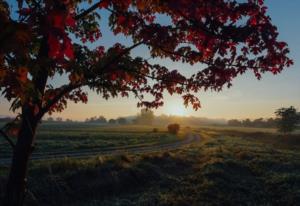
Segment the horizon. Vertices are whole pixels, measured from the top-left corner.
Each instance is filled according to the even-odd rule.
[[[158,114],[154,112],[154,117],[158,118],[161,117],[176,118],[180,118],[185,119],[192,118],[205,119],[211,121],[222,121],[226,122],[230,120],[238,120],[240,121],[248,119],[252,121],[257,119],[261,119],[266,120],[271,118],[275,119],[277,117],[274,115],[265,117],[247,118],[249,117],[241,118],[228,118],[220,117],[212,118],[204,116],[183,115],[169,114],[164,113]],[[91,116],[89,116],[83,119],[78,119],[66,118],[59,115],[60,114],[54,115],[46,115],[41,119],[44,121],[49,119],[47,118],[53,118],[53,121],[57,121],[57,118],[61,119],[61,121],[65,121],[70,120],[76,122],[84,122],[88,119],[95,117],[104,117],[107,121],[111,119],[125,118],[128,119],[136,117],[141,113],[137,112],[139,113],[128,115],[123,116],[107,117],[106,116],[99,114],[95,114]],[[15,117],[16,116],[10,115],[6,115],[0,114],[0,119],[10,118],[11,119]]]

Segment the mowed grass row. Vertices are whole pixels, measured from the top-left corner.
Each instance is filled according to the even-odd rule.
[[[145,155],[124,155],[112,157],[104,156],[95,157],[87,160],[66,159],[57,161],[34,163],[31,167],[29,174],[29,187],[31,192],[27,199],[27,205],[56,205],[93,206],[97,205],[110,206],[137,206],[146,205],[165,206],[169,205],[176,206],[221,205],[298,205],[300,201],[300,143],[288,141],[294,138],[300,138],[296,135],[285,137],[272,133],[234,131],[234,130],[223,131],[218,128],[197,128],[193,131],[201,135],[201,142],[170,152],[159,152]],[[8,169],[2,168],[2,182],[5,182],[5,175]],[[0,188],[0,194],[3,194],[4,187]],[[287,142],[283,140],[277,138],[286,138]]]
[[[165,128],[161,127],[157,128],[159,132],[153,132],[154,127],[148,126],[125,125],[123,126],[112,126],[78,123],[52,123],[50,124],[42,124],[37,133],[37,138],[34,152],[40,154],[52,152],[65,152],[80,151],[94,149],[104,149],[114,147],[148,146],[159,144],[171,143],[172,142],[177,141],[183,136],[182,132],[179,136],[169,134]],[[1,138],[0,143],[0,157],[5,157],[11,155],[11,149],[4,139]]]

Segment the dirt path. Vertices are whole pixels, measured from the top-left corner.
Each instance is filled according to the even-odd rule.
[[[188,133],[185,138],[186,139],[175,142],[166,144],[147,146],[138,146],[111,148],[99,149],[95,149],[83,151],[80,151],[76,152],[76,151],[60,153],[45,153],[33,154],[31,158],[32,161],[41,160],[46,160],[59,159],[67,157],[78,158],[83,158],[92,156],[103,155],[111,155],[109,156],[124,154],[128,153],[133,154],[149,153],[154,152],[173,150],[183,146],[188,145],[194,142],[200,141],[200,136],[197,134]],[[8,166],[11,162],[11,158],[1,158],[0,156],[0,165],[4,166]]]

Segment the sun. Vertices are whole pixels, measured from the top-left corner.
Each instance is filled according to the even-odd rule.
[[[187,109],[182,105],[173,105],[169,107],[168,106],[167,112],[169,115],[182,116],[186,116],[187,114]]]

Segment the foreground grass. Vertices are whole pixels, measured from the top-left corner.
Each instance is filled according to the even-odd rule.
[[[31,192],[27,199],[27,205],[55,205],[94,206],[98,205],[109,206],[125,206],[134,205],[161,206],[172,205],[176,206],[207,205],[297,205],[300,201],[300,145],[297,136],[286,137],[286,141],[274,134],[257,132],[253,133],[231,130],[223,131],[210,128],[194,130],[201,134],[202,139],[200,143],[176,151],[141,155],[128,155],[113,157],[97,157],[87,160],[76,160],[68,159],[32,165],[29,175],[29,187]],[[1,176],[5,176],[6,171],[3,167]],[[6,182],[2,177],[2,183]],[[3,188],[0,194],[3,194]]]

